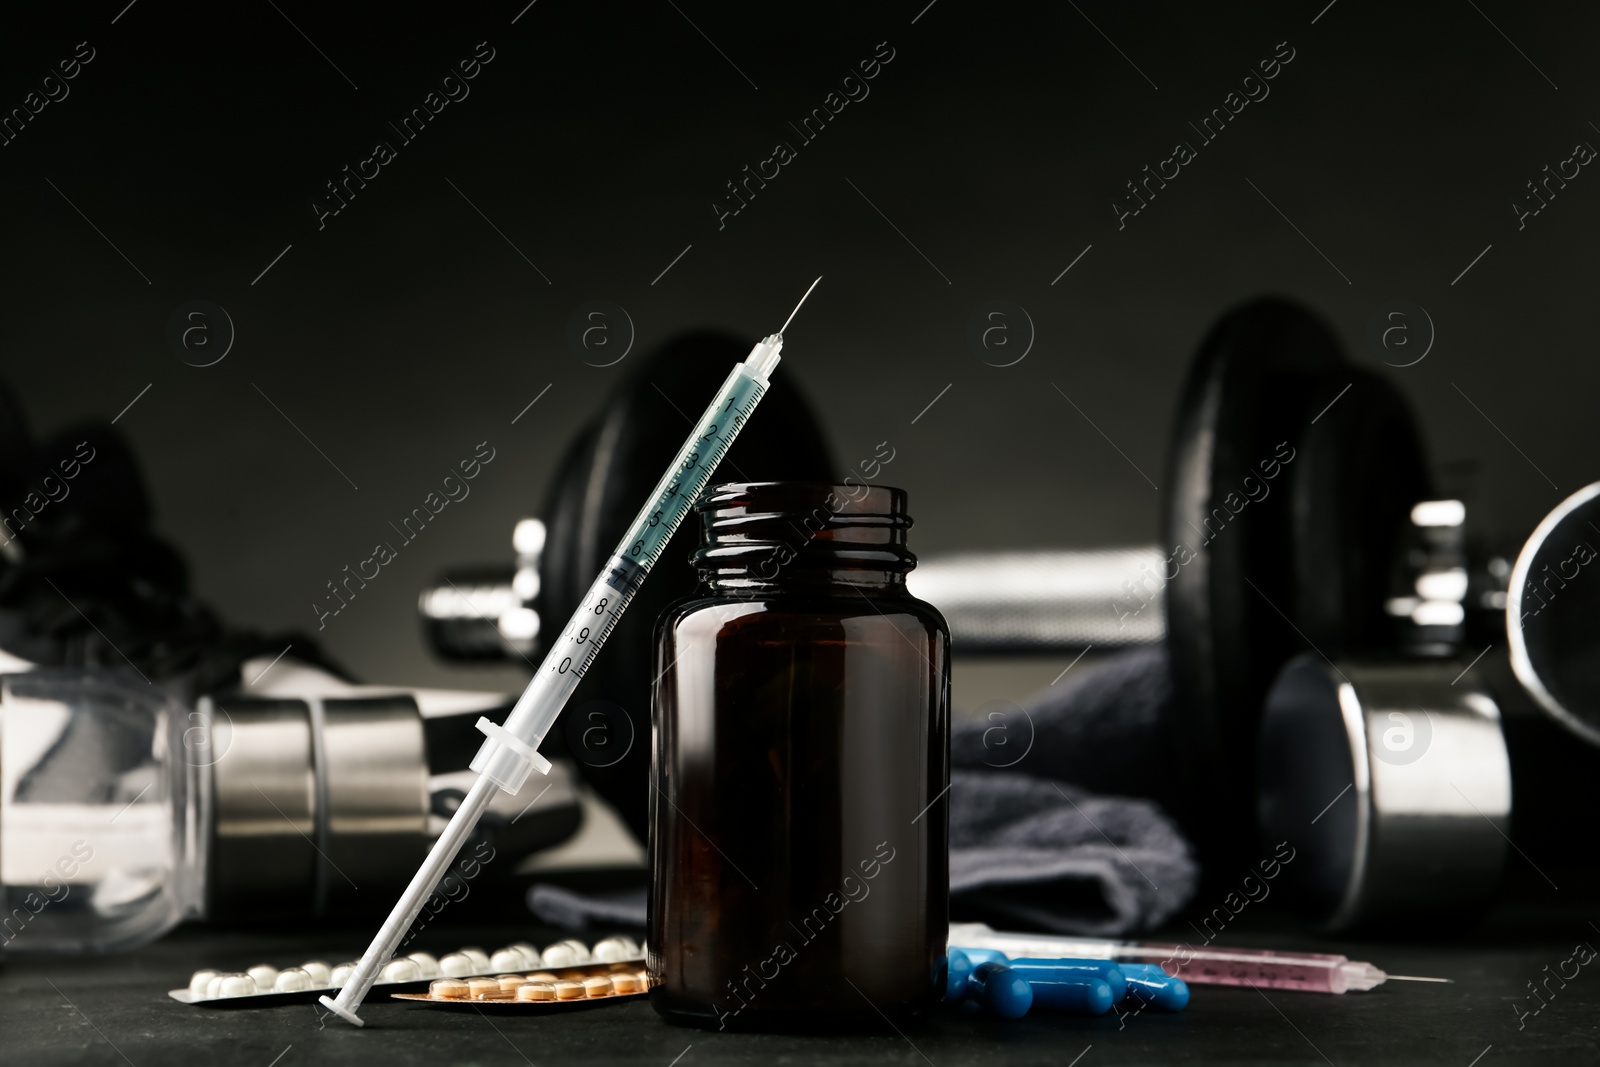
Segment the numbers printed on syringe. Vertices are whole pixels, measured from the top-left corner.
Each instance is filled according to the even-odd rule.
[[[732,436],[718,437],[721,427],[719,423],[711,423],[704,434],[698,435],[701,442],[714,442],[710,456],[703,460],[699,450],[691,451],[679,469],[680,477],[674,479],[663,493],[661,504],[646,520],[646,529],[655,529],[663,520],[670,521],[673,529],[692,503],[691,499],[678,500],[682,484],[682,476],[699,469],[704,477],[714,468],[731,442]],[[639,538],[629,549],[630,558],[637,560],[644,554],[647,542],[645,538]],[[734,411],[733,422],[736,430],[743,425],[747,411]],[[720,415],[727,415],[737,402],[738,396],[730,396]],[[676,502],[671,520],[666,520],[668,508]]]
[[[610,580],[595,591],[603,593],[572,623],[566,634],[571,653],[552,666],[553,672],[581,677],[657,556],[685,516],[736,435],[721,433],[726,422],[712,422],[694,439],[710,448],[691,448],[651,511],[642,518],[642,535],[629,546],[627,560],[639,566],[626,576],[620,568],[613,568]],[[741,396],[730,396],[717,418],[730,414],[735,432],[741,427],[764,390],[758,386],[742,408],[734,409]]]
[[[603,641],[608,632],[611,621],[616,617],[616,613],[607,614],[614,598],[610,596],[603,596],[593,604],[592,609],[578,620],[568,635],[570,641],[575,647],[572,655],[565,657],[552,668],[557,674],[565,674],[575,669],[580,678],[587,663],[581,661],[574,668],[574,656],[586,661]],[[588,613],[598,618],[595,622],[585,625]]]

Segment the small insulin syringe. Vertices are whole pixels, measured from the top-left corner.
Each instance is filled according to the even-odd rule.
[[[1351,961],[1343,955],[1222,947],[1194,948],[1186,944],[1107,940],[1040,934],[1000,932],[980,923],[951,923],[948,942],[952,947],[992,949],[1012,958],[1047,958],[1070,957],[1156,964],[1168,973],[1192,984],[1219,984],[1340,994],[1371,989],[1389,980],[1447,983],[1450,979],[1388,974],[1367,961]]]
[[[335,1000],[323,995],[319,1003],[358,1027],[365,1024],[355,1013],[433,890],[469,836],[497,788],[516,795],[533,769],[547,774],[551,765],[536,751],[595,656],[766,390],[780,358],[784,331],[819,282],[817,278],[781,328],[755,345],[744,361],[736,365],[623,538],[502,726],[480,717],[476,727],[488,737],[470,766],[480,774]]]

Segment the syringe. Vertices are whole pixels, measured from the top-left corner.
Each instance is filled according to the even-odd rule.
[[[981,923],[951,923],[948,940],[951,947],[992,949],[1012,958],[1076,958],[1117,960],[1153,964],[1191,984],[1215,984],[1342,994],[1346,992],[1369,990],[1389,980],[1447,983],[1449,979],[1389,974],[1368,962],[1350,960],[1343,955],[1211,946],[1196,948],[1187,944],[1106,940],[1042,934],[999,932]]]
[[[536,750],[620,617],[767,388],[783,347],[783,333],[820,279],[812,283],[780,330],[758,342],[743,362],[737,363],[612,555],[502,726],[480,717],[476,727],[488,737],[470,766],[480,774],[335,1000],[322,995],[320,1003],[351,1024],[365,1025],[355,1012],[474,827],[496,788],[517,794],[533,768],[547,774],[551,766]]]

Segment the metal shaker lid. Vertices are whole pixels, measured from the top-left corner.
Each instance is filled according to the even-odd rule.
[[[1507,594],[1506,625],[1513,670],[1521,684],[1546,712],[1585,740],[1600,746],[1600,563],[1600,485],[1597,481],[1567,498],[1539,524],[1521,551],[1511,573]]]

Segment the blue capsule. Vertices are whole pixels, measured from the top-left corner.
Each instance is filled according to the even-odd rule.
[[[1046,1010],[1087,1014],[1104,1014],[1115,1004],[1122,1003],[1174,1012],[1184,1010],[1189,1000],[1188,984],[1153,964],[1070,958],[1056,959],[1034,958],[1009,959],[1002,953],[992,949],[951,948],[948,956],[945,1001],[950,1002],[965,999],[988,1014],[1004,1018],[1018,1018],[1034,1006]]]
[[[978,948],[960,948],[959,951],[963,953],[975,967],[984,963],[993,962],[1008,963],[1008,958],[1004,953],[994,949]]]
[[[1144,1003],[1166,1011],[1183,1011],[1187,1004],[1190,996],[1188,985],[1181,978],[1167,975],[1160,966],[1152,964],[1121,963],[1127,984],[1126,998]]]
[[[945,1003],[961,1002],[967,995],[969,981],[975,966],[964,951],[959,949],[950,949],[948,954],[945,992],[943,998]]]
[[[990,960],[977,966],[969,979],[968,994],[987,1014],[1005,1019],[1017,1019],[1026,1014],[1033,1004],[1034,994],[1029,983],[1004,963]]]
[[[1011,961],[1010,968],[1029,982],[1033,992],[1035,1006],[1047,1010],[1094,1014],[1103,1014],[1126,994],[1128,986],[1120,965],[1109,960],[1024,958]]]

